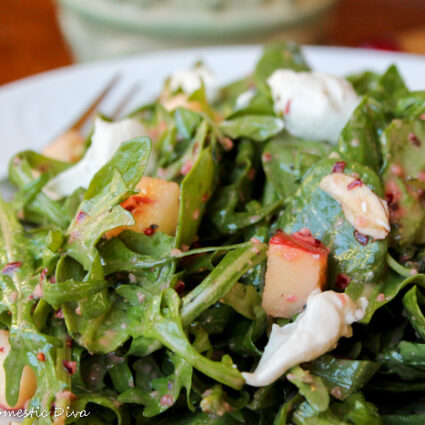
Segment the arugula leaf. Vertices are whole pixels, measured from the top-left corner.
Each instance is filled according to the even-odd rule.
[[[14,406],[18,400],[21,375],[25,365],[31,366],[37,378],[37,390],[30,404],[36,410],[49,410],[54,402],[57,407],[67,407],[70,402],[70,377],[62,366],[62,361],[67,359],[67,352],[64,340],[53,336],[42,334],[34,322],[31,311],[36,303],[34,296],[35,288],[40,283],[34,269],[34,259],[27,245],[23,229],[15,217],[12,207],[4,202],[0,196],[0,266],[3,270],[0,276],[1,304],[11,313],[10,332],[9,342],[11,346],[11,350],[4,363],[6,383],[6,399],[9,405]],[[50,424],[52,420],[48,417],[40,419],[40,424]],[[57,423],[64,423],[64,416],[59,416]],[[38,360],[43,355],[43,361]]]
[[[223,356],[221,362],[214,362],[200,355],[193,347],[188,340],[183,330],[183,324],[179,314],[180,300],[176,292],[171,289],[165,289],[162,296],[155,297],[146,305],[141,326],[142,326],[142,334],[147,338],[156,339],[169,349],[184,359],[194,367],[217,381],[236,389],[240,389],[244,382],[243,377],[237,369],[228,355]]]
[[[134,225],[132,214],[117,205],[130,194],[143,175],[149,156],[151,144],[149,138],[143,137],[137,139],[123,143],[108,163],[103,166],[92,179],[76,214],[67,231],[68,241],[66,248],[69,255],[78,261],[88,270],[98,254],[95,245],[106,231],[124,225]]]
[[[169,409],[177,402],[182,388],[186,388],[187,400],[188,406],[190,410],[194,410],[189,397],[192,384],[192,366],[184,359],[174,354],[170,354],[171,361],[174,366],[174,371],[171,375],[154,379],[150,382],[150,386],[149,390],[143,390],[139,388],[130,389],[126,391],[118,396],[118,401],[122,403],[133,403],[145,405],[143,415],[147,417],[152,417],[164,412]]]
[[[29,192],[27,199],[23,199],[21,203],[25,204],[25,216],[27,220],[37,223],[46,224],[53,224],[64,229],[68,223],[67,219],[59,202],[51,200],[48,195],[43,192],[38,190],[44,183],[45,177],[37,176],[37,174],[44,173],[49,173],[51,177],[68,168],[69,164],[63,163],[43,156],[31,151],[25,151],[18,154],[12,158],[9,164],[9,180],[18,187],[21,191],[19,196],[22,197],[24,192]]]
[[[181,317],[184,326],[188,326],[193,320],[228,293],[238,280],[247,270],[263,261],[266,256],[267,245],[260,243],[250,243],[248,246],[229,252],[206,278],[195,288],[184,297],[182,301]]]

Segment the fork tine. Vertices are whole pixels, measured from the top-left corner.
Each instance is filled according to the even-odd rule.
[[[80,130],[85,123],[96,110],[98,106],[107,95],[118,82],[121,77],[119,74],[116,74],[105,87],[97,96],[93,101],[77,120],[70,126],[68,130]]]
[[[131,101],[140,89],[140,84],[136,83],[131,86],[131,87],[118,104],[115,108],[111,115],[111,119],[115,120],[119,117],[125,108]]]

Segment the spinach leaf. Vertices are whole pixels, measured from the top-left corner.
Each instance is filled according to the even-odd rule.
[[[298,388],[300,393],[304,396],[311,407],[318,412],[323,412],[327,410],[330,402],[329,394],[320,377],[314,376],[310,372],[303,369],[299,366],[292,368],[287,375],[287,379],[294,384]]]
[[[425,91],[418,91],[414,92],[410,92],[404,95],[399,97],[395,109],[395,115],[400,118],[419,118],[425,114]]]
[[[384,177],[392,224],[391,239],[393,245],[398,246],[425,242],[425,235],[422,229],[425,219],[425,211],[420,194],[422,189],[415,186],[415,180],[421,180],[421,176],[425,171],[425,122],[417,119],[406,119],[402,120],[394,120],[387,128],[381,137],[386,160],[384,171]]]
[[[366,245],[361,245],[356,239],[353,233],[354,228],[345,218],[340,205],[318,187],[322,178],[331,173],[335,160],[331,159],[324,159],[311,167],[306,174],[299,188],[278,221],[277,226],[290,233],[307,227],[316,238],[320,239],[324,245],[330,249],[328,268],[329,272],[329,280],[331,287],[337,274],[342,273],[348,276],[352,282],[373,282],[379,277],[386,265],[387,241],[383,240],[370,242]],[[382,196],[382,187],[378,176],[370,169],[355,163],[347,164],[345,168],[346,173],[357,173],[365,184],[369,186],[378,196]]]
[[[403,297],[403,302],[404,308],[410,323],[422,340],[425,340],[425,317],[420,307],[418,300],[418,290],[417,286],[413,286]]]
[[[290,42],[282,42],[271,44],[265,47],[263,54],[256,66],[254,74],[254,79],[257,84],[265,84],[266,81],[275,70],[283,68],[284,69],[291,69],[295,71],[308,71],[309,67],[306,62],[301,50],[297,44]]]
[[[220,125],[221,130],[228,136],[233,139],[246,138],[259,142],[263,142],[280,133],[284,129],[284,124],[282,120],[272,115],[242,115],[244,116],[232,118],[222,122]]]
[[[284,198],[291,196],[296,190],[305,172],[329,151],[329,147],[324,143],[310,142],[299,139],[287,133],[268,142],[264,149],[262,156],[262,164],[267,177],[272,183],[278,194]]]
[[[205,209],[206,201],[211,195],[214,189],[216,168],[211,146],[202,152],[191,170],[182,182],[181,189],[179,213],[175,244],[176,247],[189,246],[191,245],[197,233]]]
[[[321,378],[323,382],[334,397],[343,400],[358,391],[367,384],[367,383],[379,369],[379,364],[368,360],[353,360],[336,358],[330,355],[323,355],[311,363],[308,368],[312,374]]]
[[[384,120],[380,105],[367,97],[364,97],[345,126],[340,135],[338,142],[338,150],[345,159],[365,165],[377,172],[379,172],[382,164],[380,142],[379,144],[379,131],[384,124]]]

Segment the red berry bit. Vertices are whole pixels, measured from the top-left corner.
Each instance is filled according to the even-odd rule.
[[[356,187],[360,187],[364,184],[363,183],[360,179],[355,179],[354,181],[350,183],[347,187],[348,190],[351,190],[355,188]]]
[[[409,141],[410,142],[412,146],[416,147],[420,147],[421,146],[421,142],[417,136],[413,133],[409,133],[408,137]]]
[[[56,319],[57,318],[60,319],[64,319],[64,314],[62,310],[63,309],[60,309],[56,311],[54,315]]]
[[[66,346],[70,348],[73,344],[72,339],[73,338],[67,337],[65,344]]]
[[[148,228],[144,229],[144,234],[148,236],[152,236],[155,232],[158,227],[159,226],[155,224],[151,224]]]
[[[174,403],[174,397],[168,394],[161,396],[160,403],[163,407],[164,406],[168,407],[173,405]]]
[[[335,285],[336,288],[340,290],[344,290],[349,284],[350,282],[350,278],[346,275],[341,273],[336,276]]]
[[[78,223],[82,222],[85,218],[87,214],[83,211],[79,211],[76,217],[76,223]]]
[[[369,236],[365,235],[361,233],[356,230],[354,230],[353,234],[357,241],[362,245],[367,245],[369,241]]]
[[[266,162],[270,162],[272,160],[272,156],[271,153],[267,152],[266,151],[263,155],[263,161]]]
[[[48,270],[49,269],[45,268],[41,271],[40,276],[40,282],[42,282],[46,280],[47,272],[48,274]]]
[[[38,361],[44,362],[46,358],[44,353],[40,352],[36,355]]]
[[[185,283],[183,281],[179,280],[176,284],[174,288],[175,290],[178,294],[182,294],[185,288]]]
[[[16,271],[22,264],[22,262],[12,262],[7,264],[3,267],[2,272],[4,274],[10,274]]]
[[[76,373],[77,368],[77,364],[75,361],[71,361],[63,360],[62,363],[68,374],[72,375]]]
[[[343,173],[346,166],[346,163],[342,161],[339,161],[334,164],[332,171],[332,173]]]

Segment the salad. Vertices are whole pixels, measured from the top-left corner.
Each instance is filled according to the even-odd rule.
[[[97,118],[90,136],[47,148],[43,154],[30,151],[21,152],[10,160],[9,179],[17,187],[13,200],[0,200],[0,406],[11,414],[27,411],[26,424],[283,425],[388,425],[425,423],[425,294],[425,112],[425,92],[410,92],[395,65],[381,75],[370,71],[342,78],[311,71],[298,45],[289,43],[268,45],[251,75],[221,88],[212,72],[203,63],[169,77],[157,100],[114,122],[103,116]]]

